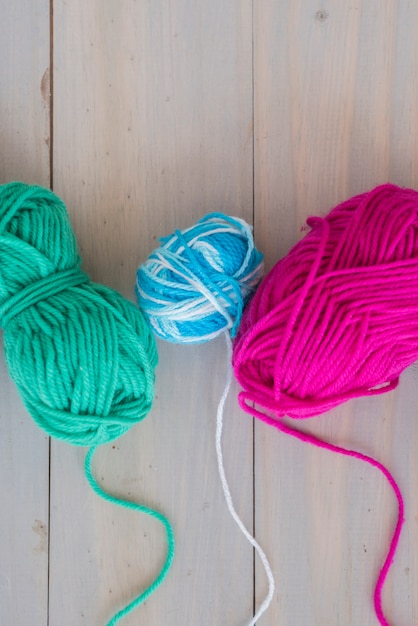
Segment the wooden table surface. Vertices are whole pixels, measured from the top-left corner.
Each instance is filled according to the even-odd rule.
[[[66,202],[87,273],[132,299],[136,268],[156,245],[158,237],[187,226],[212,210],[242,217],[254,225],[255,238],[269,269],[303,234],[301,228],[308,215],[323,214],[343,199],[387,181],[418,188],[418,3],[409,0],[206,0],[0,0],[0,183],[19,179],[52,187]],[[107,490],[162,510],[175,526],[177,549],[174,565],[162,587],[141,607],[120,623],[124,626],[244,626],[268,590],[264,571],[227,511],[218,479],[214,441],[217,403],[224,384],[226,360],[223,338],[195,347],[159,343],[155,404],[146,420],[97,454],[95,471]],[[92,492],[82,472],[85,450],[47,439],[26,412],[0,357],[0,625],[9,626],[101,626],[160,571],[165,552],[164,530],[155,520],[108,505]],[[276,581],[274,600],[258,626],[376,626],[371,596],[396,518],[395,497],[380,474],[364,464],[295,442],[243,413],[237,406],[235,382],[226,409],[223,446],[226,468],[236,508],[269,557]],[[394,472],[406,500],[406,521],[397,556],[384,591],[384,605],[391,626],[418,625],[418,376],[414,366],[403,374],[398,390],[381,396],[353,401],[305,424],[308,431],[375,456]]]

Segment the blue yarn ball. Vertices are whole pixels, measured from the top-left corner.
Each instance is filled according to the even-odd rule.
[[[255,248],[251,228],[244,220],[219,213],[210,213],[195,225],[183,231],[176,230],[173,234],[160,239],[161,246],[153,251],[147,260],[137,271],[136,294],[139,306],[156,335],[166,340],[177,343],[201,343],[214,338],[224,331],[230,330],[233,338],[238,328],[244,307],[254,292],[263,275],[263,255]]]

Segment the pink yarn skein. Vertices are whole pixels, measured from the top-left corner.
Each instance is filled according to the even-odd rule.
[[[416,191],[387,184],[343,202],[323,218],[315,217],[307,220],[311,230],[266,276],[244,314],[234,348],[233,361],[235,374],[243,389],[238,400],[244,410],[288,434],[317,446],[365,461],[383,473],[394,491],[398,502],[398,519],[387,557],[379,575],[374,594],[375,611],[381,625],[388,626],[382,607],[381,594],[383,585],[395,553],[403,522],[404,508],[401,492],[390,472],[374,458],[320,440],[291,427],[281,419],[285,416],[301,420],[323,413],[352,398],[386,392],[396,387],[403,370],[418,359],[418,195]]]

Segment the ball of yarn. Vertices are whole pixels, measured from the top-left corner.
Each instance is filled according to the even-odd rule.
[[[224,405],[229,392],[232,378],[232,338],[236,335],[244,307],[252,296],[261,279],[263,271],[263,255],[255,248],[251,227],[241,219],[227,216],[221,213],[210,213],[192,227],[160,239],[161,246],[153,251],[145,263],[138,269],[136,287],[138,303],[155,334],[163,339],[177,343],[200,343],[208,341],[223,333],[227,348],[226,382],[217,410],[215,443],[219,474],[226,503],[231,516],[260,558],[269,582],[269,589],[266,597],[247,626],[252,626],[257,623],[268,607],[274,595],[274,578],[267,558],[257,541],[246,528],[234,506],[224,467],[222,445]]]
[[[254,246],[251,228],[245,221],[218,213],[210,213],[192,227],[182,231],[176,230],[173,234],[160,239],[161,246],[155,250],[137,272],[136,292],[139,305],[154,332],[165,340],[181,343],[198,343],[210,340],[228,329],[235,336],[242,314],[243,309],[261,278],[263,270],[263,256]]]
[[[110,288],[92,283],[86,274],[81,271],[76,242],[64,204],[55,194],[44,188],[17,183],[0,186],[0,323],[4,330],[5,357],[12,377],[28,410],[40,427],[50,435],[77,445],[93,446],[108,442],[120,436],[149,412],[153,399],[154,373],[157,357],[155,342],[142,315],[135,306]]]
[[[257,405],[265,413],[271,412],[277,417],[305,418],[322,413],[353,397],[381,393],[396,386],[401,372],[418,358],[418,195],[416,191],[387,184],[350,199],[333,209],[325,218],[316,217],[307,220],[311,230],[267,275],[246,311],[235,343],[233,357],[235,374],[243,389],[240,398],[241,407],[255,415],[252,406]]]

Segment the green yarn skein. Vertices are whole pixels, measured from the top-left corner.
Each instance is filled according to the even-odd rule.
[[[12,377],[28,410],[40,427],[50,435],[76,445],[88,446],[106,443],[115,439],[148,414],[153,401],[154,371],[157,361],[156,345],[142,315],[134,305],[110,288],[92,283],[80,269],[81,262],[65,206],[61,200],[49,190],[19,183],[0,186],[0,324],[4,329],[5,357]]]
[[[166,564],[155,583],[111,620],[112,625],[145,599],[162,582],[171,564],[174,548],[171,526],[164,516],[144,506],[118,499],[104,492],[93,477],[91,463],[96,446],[107,443],[119,437],[147,415],[151,408],[154,394],[154,370],[157,363],[157,351],[155,341],[141,313],[136,307],[111,288],[93,283],[80,268],[81,262],[65,205],[53,192],[42,187],[16,182],[0,186],[0,324],[4,331],[5,358],[11,375],[27,409],[39,426],[49,435],[76,445],[92,447],[86,459],[86,475],[96,493],[117,504],[147,513],[159,519],[166,528],[169,547]]]

